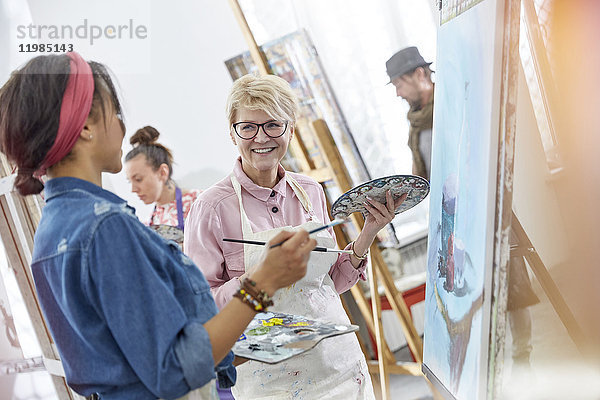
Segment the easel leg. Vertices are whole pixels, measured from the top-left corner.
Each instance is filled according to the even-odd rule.
[[[352,287],[351,292],[366,322],[369,333],[375,337],[375,329],[373,315],[369,303],[366,298],[361,288],[357,285]],[[393,354],[389,348],[387,342],[383,341],[383,350],[386,358],[390,360],[394,360],[395,358]],[[371,359],[366,355],[364,356],[368,359]]]
[[[534,273],[546,295],[549,299],[559,318],[567,330],[567,332],[582,355],[585,355],[585,347],[586,339],[584,334],[574,317],[559,290],[532,244],[514,212],[512,213],[512,228],[518,240],[520,247],[526,249],[523,254],[527,260],[530,267]]]
[[[422,363],[423,346],[421,339],[414,326],[410,313],[402,295],[396,288],[394,281],[376,245],[371,246],[372,258],[372,268],[376,269],[377,276],[381,279],[387,298],[396,314],[400,320],[406,339],[415,359],[417,363]]]
[[[378,289],[377,276],[374,265],[372,263],[369,269],[368,267],[371,299],[373,310],[373,315],[377,317],[374,320],[375,335],[376,339],[379,364],[379,378],[380,382],[382,399],[386,400],[389,399],[389,378],[386,367],[387,361],[383,349],[383,345],[385,342],[383,336],[383,328],[381,318],[381,304]]]

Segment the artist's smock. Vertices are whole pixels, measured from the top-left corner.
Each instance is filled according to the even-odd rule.
[[[297,399],[301,400],[318,399],[374,399],[372,387],[367,365],[355,335],[351,334],[324,340],[307,352],[274,365],[251,361],[238,366],[238,381],[231,391],[237,399]],[[321,253],[313,252],[308,261],[306,276],[288,288],[280,289],[273,295],[274,305],[269,310],[296,314],[334,324],[350,324],[337,292],[340,288],[333,282],[331,272],[340,267],[340,257],[334,253]],[[311,230],[328,222],[327,213],[320,212],[319,216],[305,187],[318,186],[316,182],[300,175],[287,173],[280,168],[280,183],[285,175],[287,207],[295,205],[296,211],[305,213],[300,223],[279,222],[279,226],[262,229],[253,224],[256,216],[251,215],[244,200],[245,187],[234,173],[228,178],[234,191],[238,212],[238,223],[241,227],[241,238],[248,240],[268,241],[283,229],[293,230],[300,229]],[[263,249],[259,246],[237,244],[243,251],[243,265],[246,270],[261,261]],[[318,245],[331,248],[335,246],[334,232],[322,231],[314,235]],[[321,209],[325,209],[323,191],[316,190],[321,194],[314,199]],[[341,281],[343,290],[347,290],[346,283],[356,283],[360,275],[356,273],[354,282]],[[248,186],[251,181],[244,175],[240,177]],[[271,213],[278,214],[278,206],[272,206]],[[354,269],[347,257],[347,263]],[[191,226],[188,218],[188,231]],[[253,183],[250,188],[257,189]]]
[[[243,246],[237,243],[223,242],[223,238],[242,238],[242,228],[240,222],[240,210],[236,194],[229,176],[202,192],[190,210],[185,225],[184,246],[186,254],[199,265],[210,286],[217,305],[221,310],[240,287],[239,278],[245,271]],[[244,207],[252,228],[255,232],[286,226],[298,226],[310,220],[312,216],[301,205],[296,195],[287,182],[287,175],[291,176],[301,185],[313,205],[314,216],[325,223],[330,222],[324,193],[320,184],[306,176],[286,171],[280,165],[278,169],[279,182],[272,189],[262,187],[254,183],[242,170],[240,157],[234,164],[233,174],[243,189],[241,194]],[[360,279],[365,279],[365,260],[356,268],[352,265],[348,254],[340,254],[328,272],[338,293],[344,293]],[[334,230],[330,228],[329,233],[335,238]]]
[[[216,373],[222,387],[233,385],[236,377],[232,352],[215,368],[209,336],[202,325],[218,312],[207,283],[200,271],[174,242],[168,242],[139,222],[133,209],[121,198],[89,182],[73,178],[54,178],[45,184],[46,204],[35,236],[32,269],[37,291],[43,312],[62,359],[68,384],[78,392],[85,395],[97,392],[102,399],[134,399],[177,398],[194,389],[210,384]]]

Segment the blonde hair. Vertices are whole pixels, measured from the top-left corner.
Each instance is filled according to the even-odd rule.
[[[226,108],[226,112],[230,124],[234,123],[238,110],[245,108],[251,110],[260,110],[266,112],[271,118],[284,121],[289,121],[293,124],[295,123],[298,106],[297,98],[287,81],[275,75],[270,75],[258,76],[249,74],[241,77],[234,82],[227,99]]]

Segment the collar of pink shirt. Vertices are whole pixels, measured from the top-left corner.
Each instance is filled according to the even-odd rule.
[[[262,201],[267,201],[273,190],[281,196],[286,197],[287,173],[281,164],[278,165],[278,170],[277,174],[280,179],[272,189],[263,187],[258,185],[251,180],[242,169],[241,158],[239,156],[234,165],[233,173],[241,186],[243,188],[254,197]]]

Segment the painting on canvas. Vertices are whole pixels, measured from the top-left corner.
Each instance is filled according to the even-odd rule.
[[[496,40],[502,21],[502,14],[497,11],[500,0],[486,0],[475,5],[439,28],[434,113],[434,133],[433,137],[425,327],[424,342],[424,369],[455,398],[460,400],[483,398],[486,388],[490,299],[497,159],[498,116],[501,46]]]

